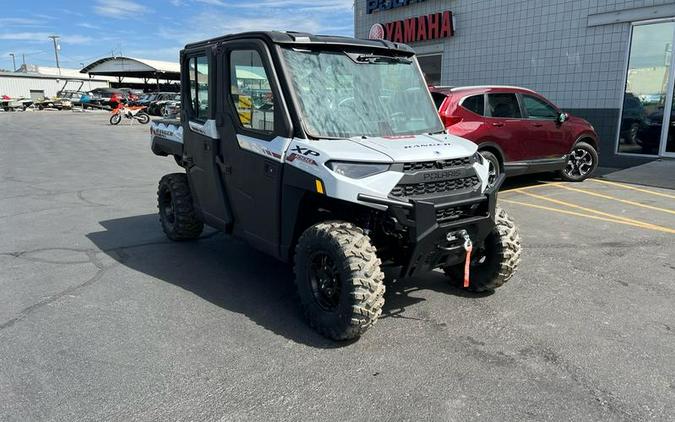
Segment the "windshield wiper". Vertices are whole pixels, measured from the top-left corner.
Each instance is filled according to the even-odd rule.
[[[360,55],[355,58],[357,62],[380,63],[396,63],[411,64],[412,60],[404,57],[394,56],[365,55]]]

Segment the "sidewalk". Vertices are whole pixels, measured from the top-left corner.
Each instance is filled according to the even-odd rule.
[[[658,160],[641,165],[625,169],[619,169],[599,168],[597,173],[598,177],[606,180],[671,189],[675,189],[675,159],[662,158]]]

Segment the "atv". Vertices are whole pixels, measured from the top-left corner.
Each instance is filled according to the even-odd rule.
[[[504,175],[488,188],[488,165],[472,142],[445,133],[412,48],[383,40],[365,40],[291,32],[249,32],[188,44],[181,52],[181,120],[157,119],[151,125],[152,152],[160,156],[172,156],[185,171],[164,176],[159,183],[158,201],[160,225],[170,240],[181,241],[199,238],[206,224],[247,242],[252,246],[294,266],[298,298],[311,327],[335,341],[358,338],[377,321],[383,309],[385,288],[383,268],[396,280],[439,270],[445,271],[448,281],[476,292],[491,291],[511,279],[519,263],[521,250],[519,232],[506,212],[496,207],[497,192]]]

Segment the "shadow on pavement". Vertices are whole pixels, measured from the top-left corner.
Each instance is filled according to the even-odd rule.
[[[173,242],[166,239],[161,231],[156,213],[99,222],[105,230],[86,235],[99,249],[127,267],[184,289],[226,310],[242,314],[262,327],[296,342],[319,348],[336,348],[351,344],[350,342],[334,342],[323,337],[310,328],[302,316],[296,301],[291,267],[250,247],[245,243],[213,230],[207,232],[197,241]],[[483,297],[451,286],[443,274],[438,272],[421,277],[396,281],[388,284],[382,317],[403,317],[404,310],[424,300],[410,295],[418,290],[432,290],[447,294],[477,298]]]

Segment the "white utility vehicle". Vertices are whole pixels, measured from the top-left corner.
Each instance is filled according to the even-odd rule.
[[[337,340],[357,338],[375,323],[383,310],[385,286],[382,266],[391,266],[401,272],[397,279],[443,269],[450,280],[476,291],[493,290],[511,278],[520,260],[520,239],[517,229],[504,211],[496,207],[496,196],[503,177],[487,190],[488,168],[473,142],[446,134],[411,48],[390,42],[283,32],[252,32],[222,37],[188,45],[181,51],[181,120],[155,120],[151,127],[153,153],[173,157],[186,171],[164,176],[159,184],[158,203],[162,228],[171,240],[198,239],[205,223],[247,241],[250,245],[294,266],[298,294],[309,323],[322,334]]]

